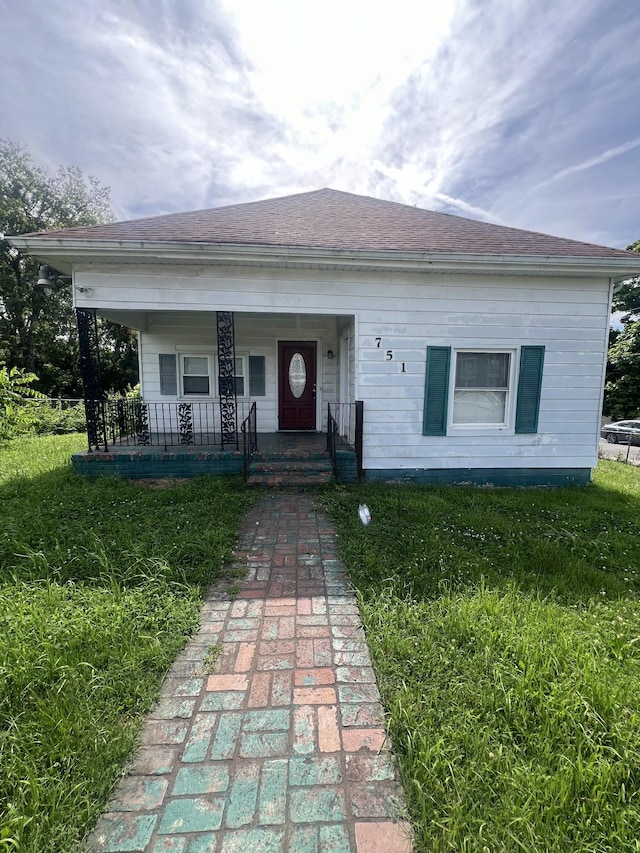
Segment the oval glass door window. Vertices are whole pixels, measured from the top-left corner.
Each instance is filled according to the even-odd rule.
[[[307,379],[305,362],[304,357],[297,352],[292,355],[289,366],[288,374],[290,389],[294,398],[299,399],[302,395],[305,389]]]

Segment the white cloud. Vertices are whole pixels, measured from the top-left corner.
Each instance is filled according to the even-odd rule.
[[[243,47],[252,60],[251,78],[256,94],[265,108],[292,122],[297,122],[301,115],[311,115],[336,106],[350,114],[360,111],[362,101],[371,106],[381,104],[395,86],[400,85],[415,65],[434,53],[447,32],[459,4],[453,0],[420,4],[413,0],[397,0],[392,8],[364,0],[330,0],[302,3],[298,0],[258,3],[253,0],[227,0],[225,9],[241,34]]]
[[[631,151],[640,145],[640,136],[634,139],[603,152],[580,163],[564,168],[548,179],[536,185],[531,191],[535,191],[552,184],[566,177],[602,164],[613,158]]]
[[[328,186],[543,231],[621,245],[640,235],[637,214],[640,166],[640,58],[633,46],[640,40],[640,21],[634,0],[560,0],[548,5],[529,0],[443,0],[437,3],[402,0],[384,6],[365,0],[305,2],[298,0],[209,0],[200,4],[169,0],[87,0],[79,5],[73,0],[0,0],[0,72],[5,82],[0,94],[5,136],[29,145],[36,159],[49,165],[74,164],[111,186],[116,214],[124,217],[228,203]]]

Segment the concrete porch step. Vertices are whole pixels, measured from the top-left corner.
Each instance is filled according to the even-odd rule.
[[[329,484],[334,476],[330,467],[329,470],[282,470],[252,471],[247,481],[248,486],[264,488],[295,488],[311,486],[320,486]]]
[[[330,459],[299,459],[262,460],[254,456],[250,469],[251,473],[293,473],[298,472],[302,474],[309,474],[315,472],[323,473],[327,472],[331,473],[332,468]]]
[[[277,458],[262,459],[257,453],[251,463],[248,481],[249,485],[261,487],[296,487],[325,485],[332,481],[333,471],[329,457],[324,455],[316,455],[310,459],[306,455],[293,457],[288,455]]]
[[[256,450],[252,458],[254,462],[261,463],[313,462],[320,462],[325,461],[330,462],[330,457],[328,451],[280,450]]]

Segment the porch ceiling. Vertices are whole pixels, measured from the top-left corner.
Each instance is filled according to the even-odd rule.
[[[95,305],[98,316],[113,322],[141,332],[149,331],[151,317],[155,321],[170,321],[176,315],[176,311],[159,310],[141,311],[131,311],[115,309],[105,309]],[[233,312],[237,315],[241,314],[246,317],[264,319],[265,315],[276,324],[280,320],[288,320],[293,316],[314,316],[317,312],[304,312],[297,310],[285,313],[281,311],[276,312],[264,311],[238,311]],[[208,308],[201,311],[180,311],[181,317],[186,318],[192,317],[196,318],[201,317],[204,312],[214,317],[216,312]],[[339,319],[348,320],[354,315],[334,314],[323,316],[333,316]]]

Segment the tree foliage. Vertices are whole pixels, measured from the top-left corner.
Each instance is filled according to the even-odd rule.
[[[37,285],[38,261],[12,248],[3,235],[16,235],[82,225],[92,225],[113,220],[109,204],[109,189],[91,177],[85,179],[77,167],[60,167],[54,175],[36,165],[26,149],[9,140],[0,140],[0,361],[38,376],[36,387],[50,395],[81,396],[81,383],[78,368],[78,343],[70,289],[63,288],[50,298]],[[107,322],[100,321],[101,356],[104,363],[105,387],[120,390],[136,382],[135,338],[131,331]]]
[[[616,420],[640,416],[640,277],[628,280],[613,296],[613,310],[621,313],[622,330],[613,329],[610,335],[604,405],[604,413]],[[640,252],[640,239],[627,247],[629,251]]]
[[[624,283],[620,289],[614,294],[613,303],[613,310],[617,312],[623,312],[622,322],[625,323],[631,318],[635,316],[640,316],[640,277],[636,277],[631,279]],[[640,253],[640,240],[639,240],[627,246],[627,251],[631,251]]]
[[[0,362],[0,442],[19,434],[24,431],[23,426],[28,420],[28,416],[34,405],[43,395],[30,386],[38,379],[35,375],[15,367],[10,369]]]

